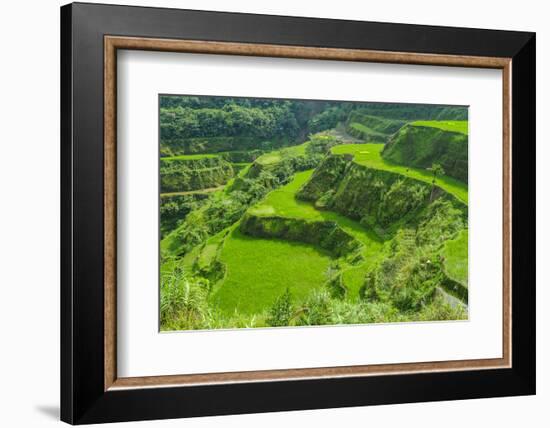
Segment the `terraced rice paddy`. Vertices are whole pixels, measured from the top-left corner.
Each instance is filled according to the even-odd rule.
[[[428,183],[432,183],[433,175],[430,171],[412,167],[408,167],[391,163],[381,157],[381,153],[385,144],[346,144],[333,147],[331,151],[335,154],[350,154],[354,156],[354,161],[358,163],[372,168],[394,172]],[[465,203],[468,203],[468,189],[467,185],[460,181],[447,176],[438,176],[435,181],[437,186],[452,194]]]

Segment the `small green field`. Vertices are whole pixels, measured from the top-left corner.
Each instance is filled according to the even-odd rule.
[[[307,244],[276,239],[264,239],[248,236],[241,233],[237,225],[225,239],[219,260],[226,265],[226,276],[216,286],[211,298],[212,303],[228,314],[234,311],[251,314],[260,312],[271,304],[288,287],[295,299],[299,301],[311,293],[311,289],[321,289],[327,280],[326,272],[333,259],[327,252]],[[264,200],[250,209],[250,213],[257,215],[272,215],[313,220],[329,220],[337,222],[344,230],[358,239],[363,244],[362,253],[365,262],[357,266],[350,266],[344,270],[344,278],[350,300],[356,300],[366,272],[374,260],[379,256],[383,243],[378,236],[355,221],[331,211],[318,211],[310,203],[297,200],[294,195],[310,177],[313,170],[296,173],[291,183],[269,193]],[[186,263],[198,257],[198,261],[212,253],[210,246],[215,247],[219,237],[214,237],[216,242],[210,240],[200,253],[191,254]],[[291,283],[287,278],[294,278]]]
[[[310,203],[296,199],[295,194],[311,176],[313,169],[296,174],[290,183],[269,193],[264,200],[248,211],[255,215],[277,215],[282,217],[297,218],[312,220],[328,220],[337,222],[340,227],[360,241],[363,245],[362,254],[366,262],[359,266],[351,267],[344,271],[344,279],[349,292],[349,296],[356,299],[360,287],[363,283],[365,271],[380,254],[383,242],[375,232],[364,227],[356,221],[332,211],[318,210]]]
[[[354,161],[362,165],[368,166],[372,168],[391,171],[419,180],[429,183],[433,181],[433,176],[430,171],[393,164],[382,158],[381,153],[385,144],[375,144],[367,143],[365,144],[348,144],[335,146],[330,150],[335,154],[350,154],[354,155]],[[468,190],[467,185],[457,180],[447,176],[436,177],[436,185],[457,197],[458,199],[467,204],[468,202]]]
[[[379,249],[380,241],[374,232],[370,231],[355,221],[332,211],[322,210],[317,210],[311,203],[299,200],[295,198],[296,193],[305,182],[311,177],[313,170],[296,173],[292,181],[286,185],[269,193],[264,200],[250,209],[249,212],[258,215],[276,215],[284,217],[309,219],[310,220],[329,220],[337,222],[342,228],[362,242],[366,246],[374,245],[373,252]]]
[[[349,124],[350,128],[351,128],[361,132],[361,133],[369,135],[381,137],[385,137],[385,134],[376,131],[360,123],[354,123],[356,122]]]
[[[226,276],[221,285],[215,289],[210,299],[213,304],[221,310],[231,316],[233,312],[249,314],[261,313],[272,304],[275,299],[288,287],[295,299],[303,299],[314,289],[322,287],[326,280],[325,273],[331,261],[330,255],[310,245],[282,240],[270,239],[261,239],[244,235],[235,227],[226,238],[220,259],[226,265]]]
[[[461,133],[467,135],[468,135],[468,121],[462,121],[456,120],[458,121],[416,121],[411,123],[412,126],[416,126],[431,127],[440,129],[444,131],[455,132]]]
[[[445,270],[450,277],[464,285],[468,285],[468,230],[466,229],[459,233],[457,237],[453,240],[447,241],[444,246],[442,253],[445,259]]]
[[[258,163],[264,165],[271,165],[275,164],[279,162],[286,156],[293,156],[304,155],[306,152],[306,148],[309,142],[305,142],[305,143],[298,145],[283,148],[272,152],[266,153],[260,156],[256,161]]]

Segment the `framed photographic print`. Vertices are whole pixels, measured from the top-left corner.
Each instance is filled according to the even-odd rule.
[[[75,3],[61,8],[62,246],[61,320],[62,420],[75,424],[535,394],[535,35],[531,33]]]

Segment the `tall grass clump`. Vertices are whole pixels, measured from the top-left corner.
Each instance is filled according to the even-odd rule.
[[[208,281],[200,278],[192,278],[187,276],[182,269],[176,268],[170,273],[163,275],[161,282],[160,316],[161,325],[163,330],[179,330],[200,328],[206,320],[208,313],[206,298],[208,289]]]

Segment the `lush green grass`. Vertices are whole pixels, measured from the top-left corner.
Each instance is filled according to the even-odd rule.
[[[209,299],[212,304],[226,314],[264,314],[277,298],[289,287],[297,303],[306,298],[313,289],[322,289],[327,280],[326,271],[334,260],[328,253],[311,245],[275,239],[262,239],[243,235],[235,224],[227,237],[223,231],[209,239],[204,246],[196,247],[180,261],[187,271],[196,263],[200,266],[208,266],[214,258],[221,242],[223,246],[219,257],[226,269],[225,277],[217,282]],[[353,220],[331,211],[318,210],[310,203],[296,199],[295,194],[311,177],[313,170],[296,173],[291,182],[267,194],[263,200],[248,210],[255,215],[274,215],[312,220],[333,220],[363,244],[362,254],[365,261],[354,266],[339,260],[349,300],[357,300],[360,288],[364,283],[365,276],[379,258],[383,256],[383,242],[375,233]],[[431,183],[431,173],[390,164],[380,157],[383,144],[350,144],[333,147],[333,153],[353,153],[356,161],[361,164],[397,172]],[[445,246],[446,269],[452,278],[462,281],[467,275],[467,257],[460,251],[467,242],[467,235]],[[284,150],[300,151],[306,147],[295,146]],[[437,180],[440,187],[444,182],[445,178]]]
[[[286,156],[293,156],[304,155],[306,152],[306,148],[309,142],[306,142],[299,145],[286,147],[279,150],[273,151],[262,155],[255,160],[262,165],[267,165],[274,164],[279,162]]]
[[[466,229],[458,234],[457,238],[446,242],[443,249],[442,253],[445,259],[445,269],[448,275],[453,279],[467,286],[468,282],[468,230]]]
[[[360,123],[351,123],[349,126],[352,128],[357,130],[365,134],[370,135],[382,137],[384,137],[386,134],[381,133],[374,130]]]
[[[280,152],[277,151],[273,152],[267,153],[259,157],[256,161],[257,162],[263,165],[268,165],[278,163],[281,159],[281,157]]]
[[[420,126],[437,128],[445,131],[456,132],[468,135],[468,121],[464,120],[456,120],[452,121],[416,121],[411,123],[411,125],[416,126]]]
[[[254,214],[274,215],[278,215],[286,217],[293,217],[311,219],[319,218],[319,211],[316,210],[308,203],[296,200],[294,196],[303,184],[309,179],[314,170],[308,170],[296,174],[290,183],[271,192],[258,204],[250,209]]]
[[[432,183],[433,177],[432,173],[426,170],[394,164],[382,158],[381,153],[385,144],[368,144],[348,144],[335,146],[330,150],[335,154],[350,154],[354,155],[354,161],[359,164],[368,166],[372,168],[391,171],[428,183]],[[468,190],[467,185],[457,180],[447,176],[443,176],[436,179],[436,185],[455,196],[460,200],[467,204],[468,202]]]
[[[250,212],[257,215],[278,215],[284,217],[309,219],[312,220],[328,220],[337,222],[342,228],[365,244],[369,244],[374,240],[379,243],[379,238],[373,233],[355,221],[332,211],[318,210],[309,202],[301,201],[294,196],[304,183],[311,177],[313,170],[309,170],[295,174],[294,179],[286,185],[269,193],[262,201],[250,209]]]
[[[230,314],[235,312],[249,314],[261,313],[269,308],[275,300],[288,287],[296,301],[304,299],[314,288],[321,288],[326,280],[325,273],[331,261],[330,255],[310,245],[274,239],[260,239],[244,235],[235,227],[226,239],[219,259],[226,265],[226,276],[222,283],[216,288],[210,298],[212,303],[225,313]]]
[[[324,101],[315,107],[309,102],[275,102],[230,100],[224,109],[219,99],[169,99],[161,109],[162,141],[160,171],[166,185],[162,214],[167,220],[160,245],[161,275],[161,322],[164,330],[339,324],[464,318],[451,311],[433,292],[444,276],[467,282],[467,231],[457,235],[466,224],[466,206],[444,198],[426,203],[432,181],[467,204],[467,185],[445,176],[434,180],[427,168],[439,162],[447,174],[467,182],[467,156],[454,156],[467,151],[468,122],[450,119],[467,119],[467,108],[394,104],[336,105]],[[349,175],[339,176],[347,160],[333,159],[325,163],[330,168],[315,175],[321,180],[338,175],[340,184],[349,186],[349,192],[324,193],[322,200],[315,193],[317,204],[298,200],[296,196],[312,176],[313,170],[295,173],[305,168],[316,168],[331,144],[385,142],[390,138],[390,144],[382,157],[383,144],[349,144],[334,148],[333,153],[351,153],[356,162],[378,170],[373,174],[365,168],[351,168]],[[294,146],[297,136],[322,131],[339,137],[338,141],[320,142],[315,140]],[[371,188],[391,188],[387,195],[374,200]],[[285,307],[277,302],[288,287],[292,295]],[[382,171],[390,171],[412,179],[394,181],[396,176]],[[441,118],[445,121],[420,121],[404,126],[406,122]],[[283,216],[286,220],[257,218],[263,216]],[[245,227],[252,220],[257,222],[257,229]],[[331,220],[340,226],[318,224]],[[257,237],[284,236],[289,240]],[[393,142],[396,149],[395,158],[390,156]],[[453,172],[460,167],[465,179]],[[311,188],[331,182],[312,183]],[[329,207],[351,217],[329,211]],[[362,217],[363,224],[350,219]],[[196,123],[192,130],[184,124]],[[254,120],[241,121],[243,115]],[[254,216],[243,217],[247,211]]]
[[[218,156],[214,154],[190,154],[188,155],[181,155],[166,157],[161,157],[160,160],[163,161],[184,160],[196,160],[208,158],[214,158]]]
[[[353,220],[332,211],[318,210],[310,203],[296,199],[295,194],[310,177],[314,170],[297,173],[290,183],[269,193],[263,201],[251,208],[250,212],[256,215],[277,215],[285,217],[310,219],[311,220],[328,220],[337,222],[340,227],[360,241],[363,245],[362,255],[366,261],[363,265],[351,267],[344,271],[344,282],[348,288],[349,296],[357,297],[359,289],[363,283],[365,274],[372,262],[379,256],[383,242],[375,233]]]
[[[392,134],[400,129],[406,122],[403,120],[390,119],[386,117],[382,117],[378,115],[373,116],[368,114],[365,114],[360,111],[356,111],[351,113],[348,119],[349,123],[354,124],[361,124],[366,128],[355,127],[355,129],[365,132],[374,132],[386,136]]]
[[[253,163],[248,163],[244,165],[236,172],[236,173],[234,177],[232,178],[226,183],[224,192],[227,194],[231,191],[236,178],[241,177],[239,178],[245,177],[251,167],[252,167]]]

